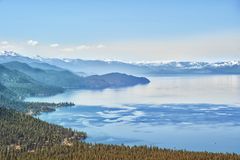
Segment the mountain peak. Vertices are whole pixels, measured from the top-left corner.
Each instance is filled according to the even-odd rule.
[[[45,58],[39,55],[35,55],[37,56],[32,57],[32,59],[42,61],[43,61],[47,58]]]
[[[15,57],[16,56],[20,56],[20,55],[13,51],[8,51],[4,50],[6,51],[1,51],[0,54],[2,56],[11,56]]]

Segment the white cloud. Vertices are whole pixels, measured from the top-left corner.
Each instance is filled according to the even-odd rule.
[[[2,41],[1,44],[4,45],[8,45],[9,44],[8,41]]]
[[[38,41],[30,40],[26,42],[28,43],[27,44],[31,46],[35,46],[39,44],[39,42]]]
[[[54,48],[59,47],[59,44],[57,43],[53,43],[55,44],[51,44],[50,47]]]
[[[86,45],[72,46],[61,49],[61,51],[66,52],[70,52],[81,51],[85,50],[86,51],[95,51],[97,49],[105,48],[105,46],[101,44],[97,44],[99,45]],[[59,45],[57,44],[53,44],[49,46],[53,47],[57,47]]]
[[[96,49],[96,48],[99,49],[105,48],[105,45],[101,44],[97,44],[99,45],[81,45],[76,47],[76,50],[83,50]]]
[[[105,48],[105,45],[101,44],[100,44],[96,46],[98,49]]]
[[[81,46],[77,46],[76,49],[79,50],[86,50],[92,48],[90,46],[86,45],[79,45]]]

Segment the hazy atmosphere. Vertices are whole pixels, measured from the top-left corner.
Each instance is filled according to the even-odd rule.
[[[110,59],[128,61],[154,61],[158,60],[163,61],[169,60],[186,61],[192,60],[201,61],[235,60],[240,58],[240,0],[204,0],[200,1],[184,0],[150,0],[125,0],[119,1],[105,0],[101,1],[95,0],[73,0],[69,1],[61,0],[44,0],[38,1],[20,0],[0,0],[0,17],[1,21],[0,38],[0,50],[12,50],[28,56],[33,56],[37,55],[48,57],[66,57],[88,59]]]

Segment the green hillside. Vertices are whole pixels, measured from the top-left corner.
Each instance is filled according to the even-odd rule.
[[[59,87],[55,87],[43,84],[33,79],[29,76],[23,73],[16,70],[11,70],[7,68],[2,65],[0,65],[0,83],[6,87],[11,91],[15,93],[19,96],[20,99],[25,97],[28,96],[45,96],[52,95],[58,93],[63,92],[63,89]]]
[[[59,145],[63,143],[64,139],[66,139],[70,142],[77,140],[81,140],[86,137],[85,133],[79,132],[75,132],[70,129],[67,129],[60,126],[49,124],[22,113],[15,112],[14,110],[5,109],[0,107],[0,124],[1,128],[0,137],[0,148],[2,149],[7,148],[12,149],[16,149],[16,145],[20,147],[22,151],[28,151],[34,149],[40,148],[46,146],[50,146]]]
[[[27,64],[15,61],[13,62],[11,62],[3,64],[6,68],[13,70],[16,70],[26,74],[35,80],[41,82],[45,84],[61,87],[66,88],[77,88],[81,85],[79,85],[82,80],[80,77],[74,74],[69,71],[65,70],[45,70],[38,68],[34,68],[30,66]]]
[[[16,93],[13,92],[6,87],[0,83],[0,101],[2,97],[3,98],[7,98],[6,97],[9,99],[13,99],[11,100],[16,99],[18,98],[16,97],[18,97]]]

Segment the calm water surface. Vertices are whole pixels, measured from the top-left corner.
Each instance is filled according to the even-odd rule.
[[[114,144],[141,145],[153,145],[161,147],[177,149],[184,149],[196,151],[229,152],[233,152],[240,153],[240,76],[228,76],[192,76],[170,77],[158,77],[150,78],[151,82],[149,85],[118,89],[108,89],[100,91],[78,90],[70,90],[62,94],[50,97],[38,98],[34,97],[26,99],[29,101],[60,102],[74,102],[76,106],[58,109],[54,112],[50,113],[42,113],[39,118],[46,121],[79,130],[87,132],[89,137],[87,142]]]

